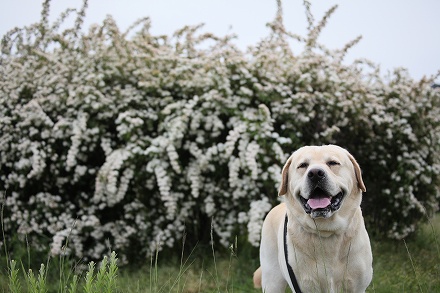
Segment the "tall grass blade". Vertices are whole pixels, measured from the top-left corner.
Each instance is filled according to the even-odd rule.
[[[67,287],[69,283],[69,280],[71,276],[70,272],[66,277],[65,272],[65,265],[67,252],[67,248],[69,243],[70,238],[72,234],[73,229],[76,225],[76,219],[71,226],[69,233],[66,238],[65,244],[62,246],[60,255],[59,256],[59,280],[60,278],[59,287],[59,292],[64,292]]]
[[[433,236],[437,251],[438,256],[440,262],[440,246],[437,233],[431,218],[429,216],[427,212],[427,211],[424,206],[423,206],[425,213],[426,216]]]
[[[215,276],[215,281],[218,293],[222,292],[220,290],[219,283],[217,266],[215,252],[214,246],[213,231],[214,230],[213,223],[213,219],[211,222],[210,236],[211,240],[211,245],[213,258],[214,264]]]
[[[158,265],[159,247],[159,243],[157,243],[156,246],[155,253],[150,256],[150,271],[149,276],[150,280],[149,284],[149,292],[158,292]]]
[[[196,292],[200,293],[201,291],[202,282],[203,278],[204,266],[204,262],[202,262],[201,272],[200,275],[199,280],[199,284],[198,291]]]
[[[410,253],[407,245],[405,239],[403,239],[404,244],[408,254],[413,271],[413,272],[415,276],[416,281],[420,291],[421,292],[423,293],[422,287],[421,287],[417,273],[412,257]]]
[[[153,253],[150,257],[150,263],[149,280],[149,292],[153,292],[152,288],[153,284]]]
[[[9,264],[10,266],[9,260],[9,256],[8,252],[6,236],[5,236],[4,217],[4,208],[6,200],[6,192],[3,192],[2,197],[0,198],[2,203],[1,205],[0,216],[1,230],[2,228],[3,245],[4,247],[7,264],[8,269],[10,269]]]
[[[28,260],[28,271],[31,267],[31,256],[30,247],[28,239],[27,234],[25,234],[26,248]]]
[[[154,274],[154,282],[155,292],[157,292],[158,284],[158,260],[159,250],[159,246],[157,246],[156,251],[155,259]]]
[[[178,292],[180,288],[180,282],[183,270],[184,264],[184,260],[183,262],[184,256],[185,246],[186,236],[186,232],[183,233],[182,246],[181,257],[180,261],[180,265],[178,277],[177,282],[177,288]],[[186,261],[185,262],[186,264]],[[183,291],[183,288],[182,289]]]
[[[194,246],[190,253],[186,259],[184,257],[184,253],[186,237],[186,235],[184,232],[183,239],[183,244],[180,263],[180,266],[177,278],[171,286],[170,290],[172,290],[177,284],[177,292],[184,292],[185,285],[187,280],[185,279],[184,283],[180,289],[180,282],[182,278],[183,275],[185,274],[195,261],[195,260],[191,261],[188,265],[189,258],[190,259],[194,252],[197,246]]]
[[[235,242],[232,244],[231,244],[229,248],[230,250],[229,262],[228,267],[226,285],[226,291],[229,291],[229,289],[230,283],[229,285],[231,274],[233,257],[237,256],[236,255],[237,248],[238,244],[237,237],[235,237]]]

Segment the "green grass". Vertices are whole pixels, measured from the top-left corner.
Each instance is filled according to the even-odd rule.
[[[117,270],[118,272],[116,253],[112,252],[110,258],[104,257],[100,263],[98,268],[95,272],[95,262],[90,262],[87,270],[84,274],[83,279],[81,274],[72,274],[66,267],[60,270],[66,270],[70,278],[63,278],[62,274],[58,274],[59,278],[56,277],[57,269],[52,269],[50,274],[49,259],[46,265],[42,264],[37,272],[31,269],[25,269],[23,263],[20,268],[17,261],[11,260],[7,262],[7,270],[4,275],[0,274],[0,288],[1,292],[8,292],[19,293],[23,292],[36,293],[47,293],[52,292],[73,293],[77,292],[92,293],[106,293],[117,292]],[[119,292],[125,292],[124,290]]]
[[[232,257],[224,254],[218,257],[215,268],[212,259],[212,254],[207,253],[205,259],[195,259],[186,267],[182,271],[179,267],[178,261],[161,263],[161,253],[158,257],[158,267],[146,265],[139,269],[129,268],[123,269],[119,280],[121,288],[125,288],[124,292],[208,292],[261,292],[253,288],[252,279],[252,274],[258,266],[257,251],[246,247],[244,252],[237,251]],[[372,239],[372,245],[374,260],[374,273],[373,280],[366,292],[440,292],[440,215],[437,215],[431,222],[422,226],[417,234],[404,241],[395,241],[376,239]],[[157,278],[156,287],[150,280],[151,271]],[[171,286],[176,279],[179,275],[180,282],[179,286]]]
[[[8,266],[0,270],[0,292],[88,292],[160,293],[165,292],[260,292],[252,287],[252,274],[258,265],[258,249],[246,247],[241,252],[235,245],[228,251],[216,252],[213,247],[208,249],[199,247],[182,249],[181,256],[169,257],[169,253],[161,252],[144,261],[143,265],[126,266],[118,269],[116,255],[112,254],[110,259],[106,258],[99,264],[89,263],[87,271],[77,275],[73,274],[73,263],[65,259],[50,259],[43,265],[32,264],[34,271],[24,268],[32,265],[10,260]],[[396,241],[373,239],[372,244],[374,259],[374,274],[373,281],[366,292],[440,292],[440,214],[429,223],[423,225],[416,235],[404,241]],[[29,251],[25,259],[31,258]],[[2,256],[2,262],[7,260]]]
[[[398,242],[382,241],[376,240],[372,242],[374,262],[374,274],[373,281],[367,292],[440,292],[440,215],[437,215],[430,223],[423,225],[415,235],[409,239]]]

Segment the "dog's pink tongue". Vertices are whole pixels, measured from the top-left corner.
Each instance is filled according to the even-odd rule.
[[[308,204],[312,209],[325,208],[331,203],[330,199],[326,197],[322,198],[312,198],[307,201]]]

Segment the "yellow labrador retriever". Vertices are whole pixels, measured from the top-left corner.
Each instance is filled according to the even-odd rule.
[[[369,237],[366,230],[360,206],[362,197],[362,191],[366,191],[361,175],[360,167],[351,154],[343,148],[332,145],[324,146],[306,146],[295,151],[287,161],[282,172],[282,182],[278,194],[284,197],[284,202],[272,209],[268,214],[263,224],[260,251],[260,266],[254,274],[254,283],[256,287],[262,287],[263,292],[268,293],[284,292],[287,285],[295,292],[365,292],[372,279],[372,255]]]

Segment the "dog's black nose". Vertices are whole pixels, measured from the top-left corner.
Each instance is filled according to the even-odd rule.
[[[309,171],[307,175],[308,177],[312,182],[316,183],[322,179],[325,178],[326,174],[324,170],[320,168],[314,168],[310,170]]]

